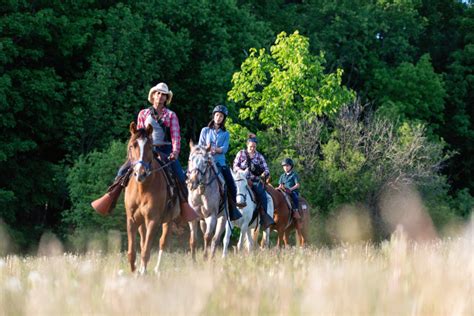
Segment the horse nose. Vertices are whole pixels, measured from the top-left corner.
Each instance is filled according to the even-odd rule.
[[[143,182],[145,179],[146,178],[144,174],[141,174],[137,175],[137,181],[139,182]]]

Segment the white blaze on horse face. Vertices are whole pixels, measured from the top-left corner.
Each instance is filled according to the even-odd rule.
[[[140,172],[140,168],[142,165],[145,169],[147,167],[143,166],[144,158],[144,151],[145,145],[147,141],[147,138],[142,138],[144,139],[138,139],[137,142],[139,146],[140,152],[140,156],[137,163],[135,164],[134,168],[135,176],[137,179],[138,181],[140,175],[139,170]]]

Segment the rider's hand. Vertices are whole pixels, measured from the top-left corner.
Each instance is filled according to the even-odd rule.
[[[169,160],[173,160],[177,159],[178,154],[176,152],[172,152],[169,156],[168,158]]]

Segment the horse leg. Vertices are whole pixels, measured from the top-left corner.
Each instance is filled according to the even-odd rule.
[[[223,243],[223,252],[222,256],[223,258],[226,257],[228,250],[228,245],[229,245],[232,232],[232,229],[229,222],[226,221],[225,232]]]
[[[213,232],[216,225],[216,217],[215,215],[211,215],[205,219],[205,222],[206,230],[204,234],[204,258],[207,259],[208,257],[208,253],[210,246],[212,238],[212,232]]]
[[[284,247],[287,248],[289,247],[289,236],[288,229],[283,233],[283,237]]]
[[[146,227],[144,223],[142,223],[138,228],[138,232],[140,236],[140,249],[141,253],[143,253],[145,246],[146,231]]]
[[[277,243],[276,247],[279,248],[283,247],[284,243],[284,232],[281,228],[279,231],[278,229],[278,236]]]
[[[250,254],[253,249],[253,237],[249,228],[246,225],[245,232],[247,244],[247,252]]]
[[[128,259],[130,266],[132,272],[135,272],[136,249],[135,248],[135,238],[137,231],[137,225],[133,219],[128,217],[127,222],[127,226],[128,248]]]
[[[260,246],[262,250],[269,247],[269,242],[270,228],[268,228],[263,231],[263,234]]]
[[[197,220],[193,220],[192,222],[189,222],[190,231],[189,244],[193,262],[196,262],[196,242],[197,224]]]
[[[220,239],[224,231],[226,220],[225,216],[222,216],[218,218],[214,235],[212,239],[211,248],[211,258],[214,258],[216,249],[217,247],[217,243]]]
[[[259,227],[260,226],[256,226],[253,230],[252,228],[252,237],[254,244],[258,244]]]
[[[156,223],[154,220],[150,220],[141,226],[146,225],[146,229],[143,231],[146,231],[145,239],[143,248],[141,252],[141,259],[140,274],[143,275],[145,274],[150,257],[151,248],[154,236],[154,232],[156,227]]]
[[[159,244],[159,250],[157,263],[154,269],[155,274],[159,274],[159,269],[162,258],[163,253],[166,246],[168,231],[169,227],[168,223],[163,223],[162,226],[162,232]]]

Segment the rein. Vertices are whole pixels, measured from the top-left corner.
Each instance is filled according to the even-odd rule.
[[[173,160],[171,160],[164,164],[158,167],[159,168],[152,169],[152,166],[153,160],[149,162],[147,162],[143,160],[136,160],[134,161],[130,159],[130,146],[128,150],[128,155],[130,162],[131,160],[131,165],[132,169],[135,165],[140,164],[142,164],[145,168],[145,173],[146,171],[145,177],[147,177],[153,173],[159,171],[163,169],[172,163],[173,163]]]
[[[249,185],[246,185],[246,189],[248,194],[250,197],[251,201],[255,204],[257,204],[253,197],[253,195],[250,189],[249,190]],[[241,193],[237,193],[237,196],[242,196],[245,202],[247,201],[247,194]],[[236,182],[246,181],[246,179],[240,179],[238,180],[233,180]]]
[[[197,184],[196,188],[194,189],[189,189],[193,191],[195,190],[199,187],[204,187],[208,186],[214,182],[218,177],[218,175],[213,168],[211,168],[210,173],[214,173],[215,176],[210,178],[208,182],[203,182],[204,176],[206,175],[209,168],[210,167],[211,167],[211,163],[208,159],[208,161],[204,170],[204,171],[197,167],[188,171],[188,173],[191,173],[197,170],[202,177],[201,178]]]

